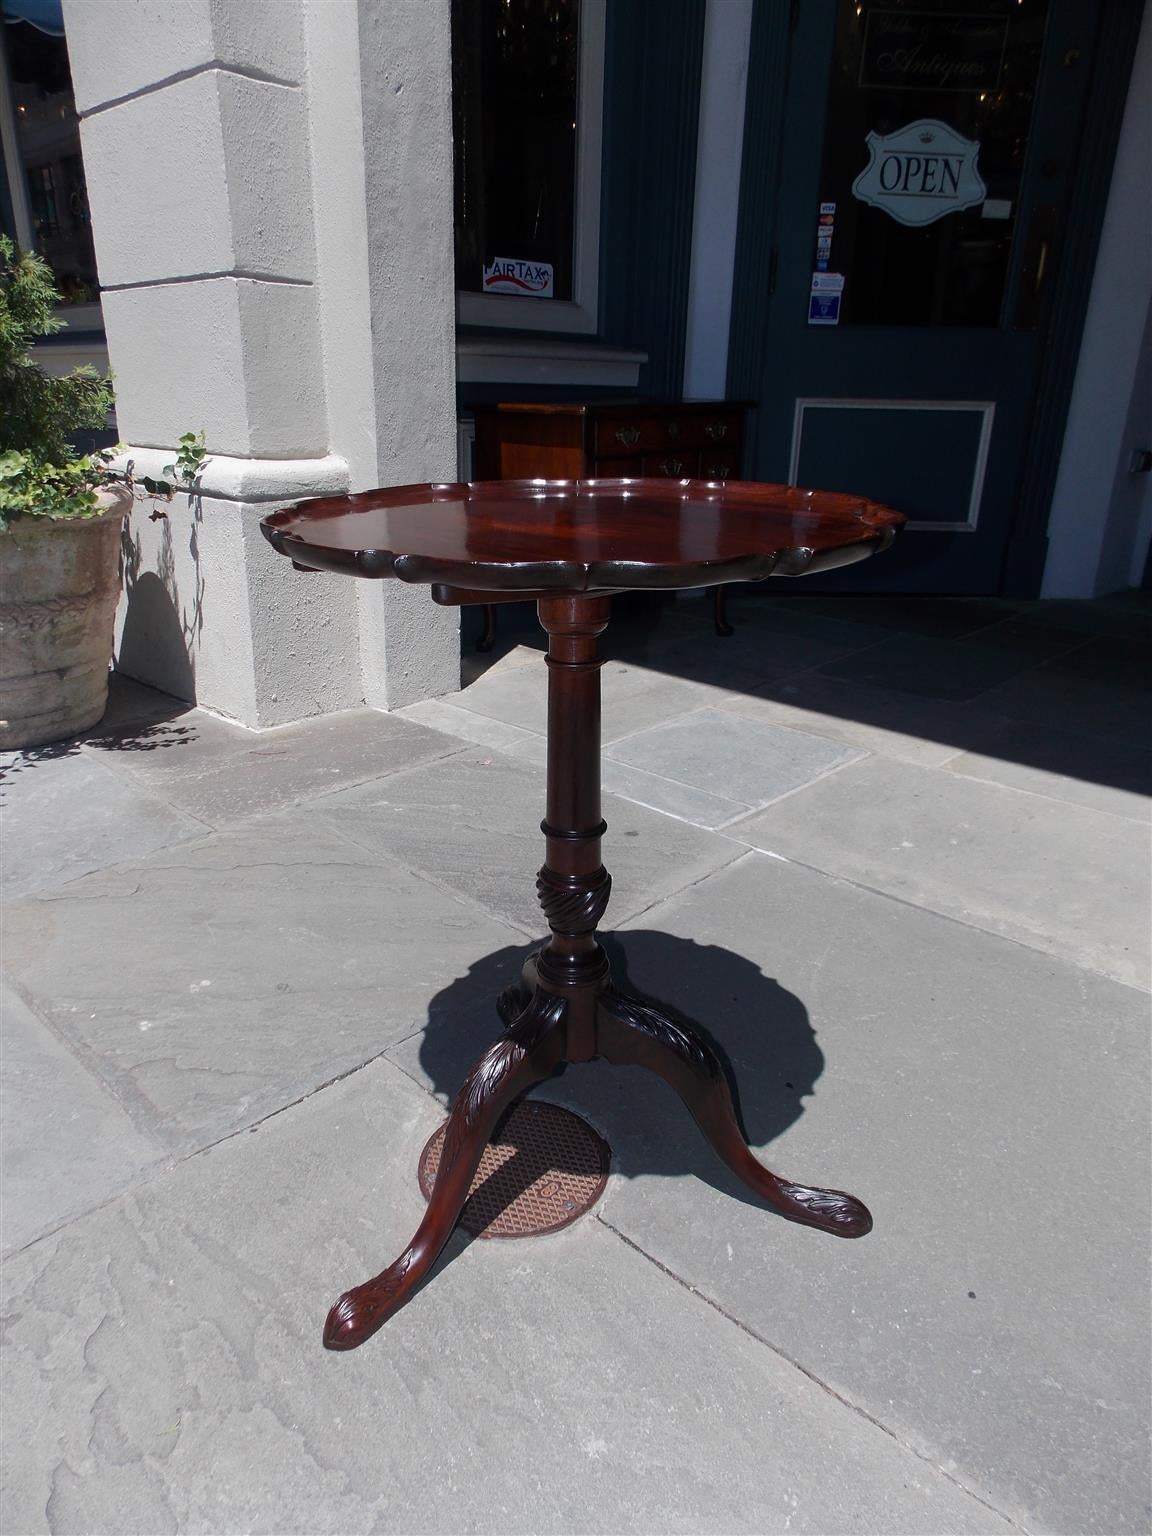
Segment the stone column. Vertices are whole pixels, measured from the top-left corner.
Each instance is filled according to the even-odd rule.
[[[450,2],[443,0],[305,0],[313,105],[313,173],[325,343],[342,364],[327,367],[333,445],[350,463],[353,488],[457,479],[451,95]],[[356,583],[364,697],[367,704],[394,709],[459,687],[458,611],[432,605],[427,589],[389,581]]]
[[[260,537],[258,519],[272,506],[305,496],[455,475],[450,87],[447,0],[150,0],[66,0],[66,30],[77,99],[120,433],[140,471],[157,474],[182,431],[203,429],[210,457],[195,498],[179,497],[157,523],[138,507],[128,533],[117,664],[125,671],[257,728],[365,702],[391,708],[459,686],[454,615],[433,609],[425,593],[376,589],[369,600],[350,582],[323,575],[292,578]],[[402,88],[369,128],[361,104],[361,32],[376,28],[404,66]],[[372,148],[381,131],[401,143],[411,118],[432,141],[431,173],[416,187],[389,184],[423,169]],[[405,644],[409,607],[419,595],[419,645]],[[372,243],[373,200],[388,219],[388,240]],[[415,325],[423,346],[395,345]]]

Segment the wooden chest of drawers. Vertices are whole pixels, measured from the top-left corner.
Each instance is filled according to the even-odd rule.
[[[740,476],[744,442],[744,402],[657,402],[613,400],[554,404],[507,403],[475,407],[477,470],[479,479],[534,477],[564,478],[632,476],[719,479]]]
[[[741,476],[747,403],[736,401],[697,401],[685,402],[608,400],[552,404],[502,403],[475,407],[477,479],[622,477],[629,476],[718,480]],[[715,627],[720,634],[732,633],[725,616],[725,587],[714,588]],[[479,648],[488,649],[492,641],[492,615],[490,611]]]

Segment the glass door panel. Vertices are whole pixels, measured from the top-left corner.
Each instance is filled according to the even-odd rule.
[[[825,122],[813,270],[842,276],[840,325],[991,327],[1005,321],[1013,243],[1020,227],[1021,192],[1047,20],[1048,0],[972,0],[962,9],[925,0],[838,0]]]

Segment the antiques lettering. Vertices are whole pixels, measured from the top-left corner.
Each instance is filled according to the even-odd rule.
[[[986,71],[982,61],[977,60],[949,58],[937,52],[927,56],[922,43],[912,48],[901,48],[878,53],[874,59],[877,72],[902,77],[906,80],[919,79],[936,88],[947,88],[955,79],[979,88]]]
[[[1008,24],[1004,17],[876,9],[870,10],[866,18],[859,77],[860,87],[903,91],[986,92],[999,89]]]

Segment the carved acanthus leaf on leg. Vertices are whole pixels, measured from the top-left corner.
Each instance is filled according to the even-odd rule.
[[[504,1035],[474,1064],[449,1114],[437,1176],[425,1215],[409,1247],[393,1264],[372,1279],[344,1294],[331,1309],[325,1326],[324,1344],[340,1351],[357,1347],[405,1304],[432,1267],[459,1217],[488,1139],[501,1114],[522,1091],[549,1076],[563,1057],[564,1000],[538,992]]]
[[[782,1179],[763,1166],[748,1147],[738,1123],[728,1081],[718,1056],[703,1038],[662,1013],[657,1007],[608,989],[601,996],[598,1023],[599,1053],[615,1064],[644,1066],[657,1073],[678,1093],[719,1156],[750,1188],[790,1219],[842,1237],[863,1237],[872,1227],[872,1217],[862,1202],[845,1192],[804,1186]]]

